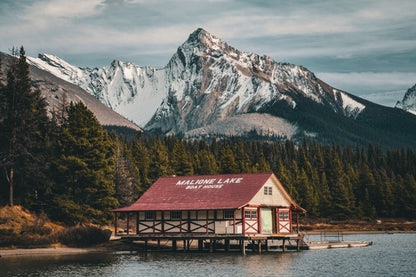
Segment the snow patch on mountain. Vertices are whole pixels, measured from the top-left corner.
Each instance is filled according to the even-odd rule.
[[[402,101],[398,101],[395,106],[396,108],[400,108],[409,112],[416,115],[416,83],[414,86],[408,89],[403,98]]]
[[[365,109],[365,105],[362,104],[356,101],[349,96],[345,93],[334,89],[333,92],[338,95],[340,96],[342,102],[342,106],[345,111],[346,115],[355,118]]]

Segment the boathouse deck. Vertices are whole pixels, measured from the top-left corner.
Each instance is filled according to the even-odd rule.
[[[211,252],[218,251],[223,251],[238,250],[245,254],[247,249],[260,253],[266,251],[280,249],[284,252],[287,250],[294,250],[299,251],[303,249],[307,249],[307,245],[303,240],[303,235],[295,233],[282,235],[274,234],[201,234],[189,233],[167,234],[156,234],[151,233],[147,234],[132,234],[118,235],[122,241],[133,243],[134,242],[140,242],[144,243],[144,250],[149,249],[149,242],[157,245],[157,249],[160,249],[161,243],[163,241],[165,245],[170,245],[172,251],[178,251],[178,242],[180,242],[184,251],[188,251],[192,250],[193,242],[197,242],[197,247],[193,249],[200,251],[207,251]]]

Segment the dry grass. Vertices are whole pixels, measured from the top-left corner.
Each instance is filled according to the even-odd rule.
[[[11,232],[14,234],[20,234],[23,232],[27,232],[31,227],[36,229],[37,227],[47,228],[51,229],[51,233],[64,229],[62,228],[64,227],[51,222],[47,219],[46,215],[36,215],[30,212],[26,209],[20,206],[14,206],[12,207],[6,206],[0,209],[0,230],[11,230],[5,232]]]
[[[43,214],[39,215],[32,213],[20,206],[11,207],[7,206],[0,209],[0,247],[14,248],[17,247],[31,248],[36,247],[50,247],[55,248],[62,247],[64,244],[68,246],[89,246],[107,241],[110,238],[111,230],[104,230],[100,227],[91,225],[75,227],[64,227],[48,220],[47,216]]]

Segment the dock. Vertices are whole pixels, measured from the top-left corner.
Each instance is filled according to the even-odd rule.
[[[112,239],[118,239],[125,243],[132,245],[140,246],[139,248],[144,251],[180,251],[187,252],[191,251],[206,252],[220,252],[239,251],[244,255],[248,252],[256,253],[269,252],[279,252],[307,250],[335,249],[340,248],[365,247],[372,245],[372,241],[343,241],[343,236],[340,231],[336,234],[330,233],[321,234],[321,240],[311,241],[305,241],[305,234],[298,233],[283,235],[269,234],[271,235],[249,234],[197,234],[193,233],[163,234],[155,234],[151,233],[145,234],[120,234]],[[329,237],[333,240],[322,240]]]
[[[191,234],[183,233],[181,234],[142,234],[138,235],[134,234],[124,235],[118,236],[121,241],[132,244],[139,243],[144,251],[153,250],[162,250],[166,249],[172,251],[183,251],[216,252],[241,251],[242,255],[249,251],[259,253],[266,251],[280,250],[284,252],[291,250],[299,251],[307,248],[306,244],[303,240],[303,235],[299,234],[277,235],[228,234]]]
[[[311,242],[306,242],[307,247],[306,245],[307,250],[319,250],[323,249],[340,248],[361,247],[366,247],[372,245],[371,241],[319,241],[309,241]]]

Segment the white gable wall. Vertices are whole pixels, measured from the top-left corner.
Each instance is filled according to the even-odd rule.
[[[262,187],[250,201],[248,204],[253,205],[277,206],[283,207],[287,207],[291,206],[291,201],[287,197],[281,184],[277,183],[273,178],[269,178],[266,182]],[[272,195],[265,195],[264,191],[264,187],[272,187]]]

